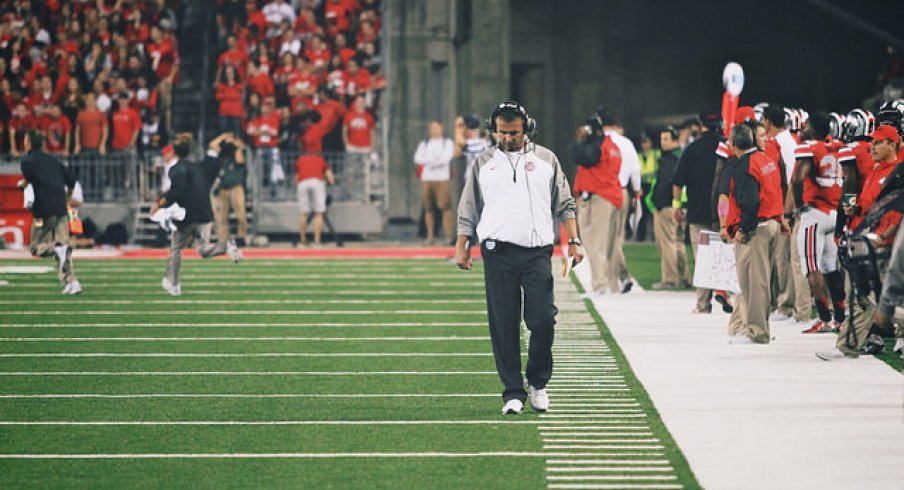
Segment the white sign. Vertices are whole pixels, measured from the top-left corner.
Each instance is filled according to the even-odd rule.
[[[734,243],[724,243],[718,233],[706,231],[701,231],[695,262],[693,285],[697,287],[718,290],[725,290],[737,293],[740,292],[740,288],[736,268],[734,249]]]

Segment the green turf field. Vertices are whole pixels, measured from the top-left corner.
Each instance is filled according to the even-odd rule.
[[[603,323],[569,280],[557,278],[557,301],[560,311],[556,345],[556,373],[549,389],[553,408],[546,414],[500,415],[501,399],[487,332],[481,269],[463,273],[444,260],[247,260],[236,266],[227,261],[185,261],[182,279],[183,296],[171,298],[159,286],[164,261],[78,260],[75,268],[85,292],[76,297],[62,296],[54,274],[0,274],[10,285],[0,289],[0,488],[488,488],[698,488],[692,473]],[[0,266],[48,264],[53,261],[4,261]]]

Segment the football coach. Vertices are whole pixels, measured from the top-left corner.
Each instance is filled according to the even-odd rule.
[[[564,223],[568,236],[568,260],[578,264],[584,256],[575,221],[575,203],[557,157],[551,150],[531,142],[537,124],[520,104],[513,102],[498,104],[486,122],[487,128],[498,144],[477,156],[465,185],[458,207],[458,229],[454,257],[458,267],[467,271],[472,267],[467,238],[479,236],[483,260],[490,334],[497,371],[504,386],[502,414],[521,414],[527,394],[521,372],[520,341],[521,315],[530,333],[529,353],[525,371],[530,391],[531,406],[536,411],[547,411],[549,403],[545,388],[552,375],[552,350],[556,311],[554,301],[551,257],[554,249],[554,218],[558,218]]]

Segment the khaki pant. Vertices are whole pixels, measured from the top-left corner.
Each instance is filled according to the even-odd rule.
[[[735,243],[735,259],[741,293],[737,297],[735,307],[729,322],[729,335],[735,336],[744,335],[758,343],[769,343],[771,338],[768,322],[771,301],[770,288],[772,267],[776,238],[780,233],[780,224],[773,220],[769,220],[751,232],[748,243]]]
[[[797,238],[799,227],[799,220],[796,221],[789,238],[790,248],[791,269],[790,274],[793,281],[793,315],[795,320],[799,322],[809,322],[812,307],[809,282],[802,272],[802,268]]]
[[[50,217],[42,219],[35,218],[31,229],[29,250],[32,256],[39,257],[56,257],[54,247],[61,245],[68,245],[69,237],[68,217],[64,215]],[[68,257],[66,265],[62,268],[65,272],[58,272],[58,277],[64,284],[76,280],[71,257]]]
[[[654,235],[657,247],[661,260],[661,282],[679,285],[684,282],[689,282],[689,265],[683,238],[683,234],[679,233],[679,227],[674,218],[673,208],[669,207],[653,212],[654,229]]]
[[[609,271],[609,285],[610,291],[617,292],[621,292],[621,281],[629,280],[629,275],[623,250],[625,240],[627,217],[632,204],[627,190],[622,189],[622,208],[616,208],[616,238],[615,245],[612,251],[612,260]]]
[[[696,310],[708,312],[712,310],[711,299],[712,301],[713,290],[701,288],[697,288],[696,293]],[[690,239],[695,260],[697,259],[697,254],[701,231],[708,231],[708,229],[701,225],[691,223],[689,226],[689,231]]]
[[[776,238],[774,258],[772,258],[773,268],[773,273],[772,308],[788,316],[793,316],[794,312],[794,282],[790,268],[791,264],[790,257],[791,252],[790,237],[781,233]]]
[[[244,240],[247,239],[247,223],[245,193],[243,186],[239,185],[231,188],[221,188],[219,192],[212,198],[213,209],[216,226],[216,234],[219,242],[224,242],[229,238],[230,232],[229,221],[230,209],[235,212],[238,227],[237,231],[237,235]]]
[[[618,225],[618,209],[610,202],[597,195],[591,194],[590,199],[586,201],[581,198],[577,198],[577,219],[583,244],[591,270],[591,286],[594,292],[609,289],[611,284],[610,271],[614,262],[614,251],[617,239],[616,229]]]
[[[867,298],[858,299],[854,298],[851,305],[854,315],[847,314],[839,332],[836,347],[843,352],[857,355],[865,344],[873,324],[873,316],[877,308],[875,304]],[[879,257],[876,263],[883,285],[886,280],[889,266],[889,257]],[[845,280],[848,293],[847,301],[851,301],[851,289],[850,280]],[[854,329],[852,337],[848,339],[848,331],[852,325]],[[896,327],[896,338],[899,331]]]
[[[170,249],[166,267],[166,277],[172,285],[179,285],[179,276],[181,269],[182,250],[190,245],[194,238],[195,247],[203,259],[225,254],[226,250],[226,240],[221,241],[215,244],[210,243],[212,223],[207,223],[194,223],[188,224],[172,232]]]

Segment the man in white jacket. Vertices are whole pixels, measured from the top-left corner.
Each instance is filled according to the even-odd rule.
[[[414,161],[417,167],[417,173],[421,181],[422,201],[424,212],[424,219],[427,233],[426,240],[428,244],[434,243],[434,232],[435,228],[434,211],[438,208],[442,213],[442,221],[446,242],[452,239],[452,216],[450,208],[450,196],[451,162],[454,157],[455,145],[451,139],[445,137],[442,123],[436,119],[430,122],[430,138],[420,142],[414,156]]]

